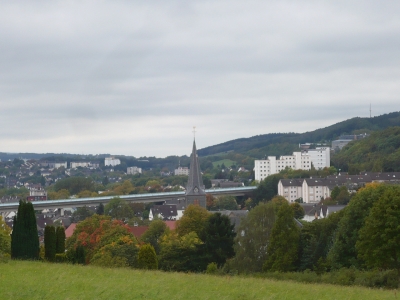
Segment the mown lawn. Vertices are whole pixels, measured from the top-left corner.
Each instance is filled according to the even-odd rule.
[[[157,271],[145,271],[125,269],[106,269],[88,266],[80,266],[64,264],[54,264],[38,262],[12,261],[5,264],[0,264],[0,299],[156,299],[210,299],[214,300],[233,299],[340,299],[397,299],[396,290],[375,290],[359,287],[347,287],[319,284],[304,284],[291,282],[275,281],[258,278],[230,277],[222,277],[198,274],[168,273]]]

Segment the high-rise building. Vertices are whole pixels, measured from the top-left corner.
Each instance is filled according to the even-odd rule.
[[[274,156],[270,156],[266,159],[262,160],[255,160],[255,165],[254,169],[255,175],[255,180],[261,181],[270,175],[278,173],[288,167],[294,170],[310,170],[313,165],[315,169],[322,169],[326,167],[330,167],[330,147],[318,147],[315,149],[308,149],[301,152],[293,152],[294,155],[282,156],[278,159]]]

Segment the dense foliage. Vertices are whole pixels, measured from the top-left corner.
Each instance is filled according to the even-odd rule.
[[[352,174],[358,174],[362,171],[387,172],[400,172],[400,127],[391,127],[381,131],[374,132],[368,137],[359,141],[350,143],[331,158],[331,164],[335,165],[335,167],[343,171],[347,171]]]

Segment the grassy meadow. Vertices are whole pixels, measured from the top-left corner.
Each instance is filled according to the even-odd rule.
[[[246,277],[223,277],[199,274],[169,273],[157,271],[146,271],[126,269],[108,269],[96,267],[21,261],[11,261],[5,264],[0,264],[0,299],[156,299],[263,299],[338,299],[342,300],[347,299],[397,299],[397,290],[377,290],[359,287],[348,287],[320,284],[307,284]]]
[[[232,165],[236,165],[236,162],[232,160],[228,159],[224,159],[222,160],[216,161],[212,163],[213,165],[213,167],[217,167],[219,165],[221,166],[223,164],[228,168],[232,166]]]

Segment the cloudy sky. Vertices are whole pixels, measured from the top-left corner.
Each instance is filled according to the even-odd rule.
[[[41,1],[34,1],[1,1],[0,6],[0,152],[16,152],[97,154],[104,153],[145,156],[189,155],[193,138],[192,127],[196,126],[196,143],[201,148],[238,138],[274,132],[303,132],[317,129],[353,117],[367,117],[372,103],[372,116],[400,110],[400,1],[238,1],[234,0],[224,1]]]

